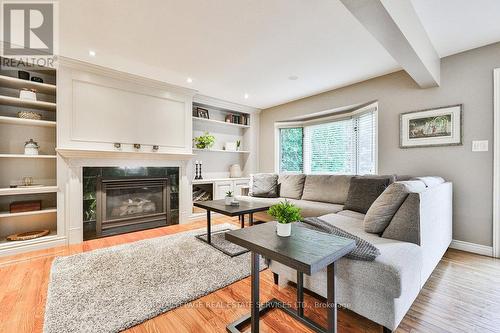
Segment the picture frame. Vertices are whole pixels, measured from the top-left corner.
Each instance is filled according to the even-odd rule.
[[[400,148],[436,147],[441,146],[454,146],[463,145],[463,104],[452,105],[440,107],[409,112],[400,114]]]
[[[209,119],[209,111],[206,109],[198,107],[196,110],[197,117],[207,119]]]

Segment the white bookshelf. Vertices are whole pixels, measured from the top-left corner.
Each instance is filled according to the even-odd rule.
[[[56,111],[56,103],[41,101],[36,101],[23,99],[15,97],[0,95],[0,105],[6,105],[10,106],[26,108],[43,110],[48,111]]]
[[[23,212],[16,213],[4,212],[0,212],[0,219],[5,218],[20,217],[24,216],[41,215],[48,214],[52,214],[57,212],[57,208],[53,207],[54,208],[48,208],[40,210],[35,211]]]
[[[56,73],[53,69],[33,71],[29,69],[17,68],[12,69],[2,68],[0,72],[0,85],[1,89],[0,100],[0,109],[0,139],[4,143],[0,155],[0,170],[5,171],[0,174],[3,187],[0,188],[0,254],[12,254],[41,247],[64,242],[63,229],[58,235],[57,218],[57,199],[58,186],[54,184],[57,177],[57,163],[48,162],[41,164],[42,161],[57,161],[57,156],[54,150],[56,143],[56,120],[57,106],[55,102],[56,98]],[[8,211],[11,203],[28,200],[41,200],[44,209],[26,212],[12,213]],[[6,235],[22,232],[39,230],[48,229],[52,232],[47,236],[25,241],[6,241]],[[31,155],[22,154],[24,142],[31,138],[41,143],[41,151],[47,154]],[[42,120],[26,119],[16,117],[17,112],[35,109],[42,116]],[[40,77],[46,82],[42,83],[16,78],[18,69],[26,70],[32,76]],[[17,98],[21,89],[35,90],[37,97],[36,101]],[[4,187],[10,184],[22,182],[22,177],[32,177],[35,184],[45,184],[32,186]],[[27,163],[27,159],[40,162]]]
[[[238,150],[234,151],[222,149],[205,149],[193,148],[193,151],[201,152],[214,153],[232,153],[249,154],[250,152],[251,151],[243,150]]]
[[[20,118],[5,116],[0,116],[0,124],[17,125],[24,126],[49,127],[55,128],[56,126],[56,121],[38,120]]]
[[[31,186],[29,187],[6,188],[0,188],[0,196],[26,195],[31,194],[55,193],[59,190],[57,186]]]
[[[0,75],[0,86],[16,89],[24,89],[22,88],[31,89],[35,89],[38,93],[49,94],[56,94],[56,85],[25,80],[3,75]]]
[[[250,128],[250,125],[245,125],[228,122],[222,121],[220,120],[208,119],[194,116],[192,117],[194,121],[203,122],[211,124],[216,124],[221,126],[225,126],[241,128]]]

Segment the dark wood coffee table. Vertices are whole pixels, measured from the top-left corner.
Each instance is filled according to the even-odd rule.
[[[224,215],[233,217],[235,216],[239,216],[241,225],[241,228],[244,228],[244,219],[245,214],[249,214],[249,223],[251,227],[254,223],[253,216],[254,213],[268,210],[271,205],[267,204],[250,202],[248,201],[239,201],[239,206],[235,206],[225,205],[225,200],[215,200],[211,201],[203,201],[193,202],[194,206],[207,210],[207,238],[206,242],[211,245],[211,212],[213,211]]]
[[[228,325],[227,330],[232,333],[239,333],[242,326],[250,322],[252,333],[259,333],[259,316],[272,308],[280,309],[316,332],[320,333],[325,332],[332,333],[337,332],[337,323],[335,293],[335,262],[356,248],[354,240],[340,237],[325,233],[312,230],[292,224],[292,235],[288,237],[281,237],[276,235],[276,222],[270,222],[248,228],[230,231],[225,234],[226,240],[251,250],[251,313]],[[296,311],[275,298],[259,307],[259,255],[283,264],[297,271],[297,307]],[[304,316],[304,308],[303,273],[310,275],[324,268],[327,267],[327,325],[326,329]]]

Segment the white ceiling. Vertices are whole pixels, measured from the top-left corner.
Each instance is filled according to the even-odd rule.
[[[65,56],[196,89],[202,94],[260,108],[266,108],[398,70],[399,66],[385,50],[356,20],[338,0],[215,0],[211,1],[189,0],[60,0],[60,53]],[[411,0],[440,56],[447,55],[500,40],[500,0]],[[96,51],[97,57],[89,57],[89,49]],[[289,76],[298,76],[298,80],[289,80]],[[187,77],[194,79],[191,84],[186,82]],[[244,100],[245,92],[250,96]]]
[[[500,0],[411,0],[414,7],[436,50],[440,57],[444,57],[500,41]]]

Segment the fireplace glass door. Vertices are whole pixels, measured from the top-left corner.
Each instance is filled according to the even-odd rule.
[[[112,228],[133,228],[138,225],[150,224],[152,226],[169,224],[169,191],[168,180],[165,178],[153,178],[131,179],[121,178],[119,179],[99,179],[97,189],[97,215],[96,232],[99,235]]]

